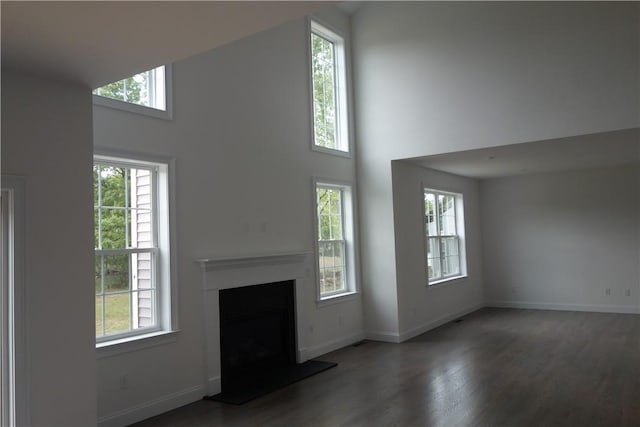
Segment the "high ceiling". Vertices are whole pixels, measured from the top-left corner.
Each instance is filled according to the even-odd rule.
[[[254,2],[150,1],[128,2],[57,1],[27,2],[2,0],[1,7],[2,66],[20,69],[78,82],[95,88],[165,63],[188,57],[303,16],[336,2],[280,2],[260,1]]]
[[[640,163],[640,128],[623,130],[524,143],[408,159],[411,162],[429,168],[458,175],[479,179],[528,174],[620,166]]]

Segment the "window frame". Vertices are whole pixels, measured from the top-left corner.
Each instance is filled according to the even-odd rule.
[[[93,105],[147,116],[160,119],[169,120],[173,119],[173,69],[172,64],[165,64],[165,110],[155,108],[115,99],[95,94],[92,94],[93,100]]]
[[[464,212],[464,194],[455,192],[440,190],[422,185],[422,226],[424,257],[423,255],[424,263],[425,281],[428,288],[447,283],[463,278],[467,278],[466,242],[465,235]],[[442,241],[447,238],[456,238],[457,242],[458,256],[458,273],[450,274],[446,275],[442,274],[437,278],[433,279],[429,279],[429,262],[428,258],[429,250],[429,243],[430,239],[437,239],[439,252],[442,254]],[[445,235],[440,233],[439,203],[438,198],[439,195],[446,196],[452,196],[454,199],[454,211],[455,235]],[[426,193],[434,194],[436,203],[434,209],[435,215],[437,236],[430,236],[428,227],[425,202]],[[440,264],[440,271],[443,272],[442,256],[438,257]]]
[[[26,316],[26,259],[25,255],[26,247],[25,237],[26,219],[26,194],[27,180],[23,177],[8,175],[1,175],[1,191],[7,200],[2,207],[4,217],[1,225],[3,233],[7,233],[7,240],[2,242],[3,286],[3,304],[8,311],[3,313],[7,317],[2,319],[3,341],[2,361],[4,373],[8,374],[8,378],[4,379],[3,409],[7,412],[4,421],[10,425],[30,425],[30,405],[28,397],[30,392],[28,364],[29,360],[28,343],[28,326]]]
[[[358,293],[358,266],[356,242],[357,240],[356,233],[355,191],[353,186],[350,182],[313,177],[313,184],[314,246],[315,250],[314,257],[316,277],[316,300],[319,307],[325,305],[350,299]],[[321,293],[319,249],[320,244],[318,206],[318,188],[336,189],[341,191],[341,225],[344,244],[344,290],[325,294]]]
[[[307,17],[307,47],[310,105],[310,116],[311,150],[319,152],[343,157],[352,158],[350,109],[347,56],[347,40],[344,34],[331,26],[314,17]],[[336,98],[336,141],[338,148],[326,147],[316,144],[315,131],[315,110],[313,68],[312,37],[313,33],[333,43],[334,47],[334,91]]]
[[[124,167],[134,167],[155,168],[152,196],[152,206],[156,217],[155,222],[157,246],[157,252],[153,275],[154,275],[156,293],[155,312],[156,323],[154,327],[138,329],[96,338],[96,346],[99,358],[122,353],[174,341],[173,334],[178,331],[177,316],[177,293],[176,286],[177,280],[175,253],[175,211],[173,195],[175,160],[171,158],[98,148],[94,151],[93,164],[110,165]],[[122,249],[128,252],[136,252],[136,249]],[[108,249],[101,251],[114,252]]]

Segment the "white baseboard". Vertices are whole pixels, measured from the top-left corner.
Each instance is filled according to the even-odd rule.
[[[485,306],[482,304],[478,304],[460,311],[450,314],[441,317],[405,331],[399,335],[399,342],[403,342],[436,328],[457,318],[478,310]]]
[[[392,343],[400,343],[400,337],[398,333],[392,332],[383,332],[373,331],[371,332],[365,332],[365,338],[369,340],[376,341]]]
[[[215,376],[217,377],[212,377],[207,380],[206,389],[206,395],[208,396],[212,396],[220,393],[221,391],[221,376]]]
[[[158,398],[111,414],[98,419],[98,427],[117,427],[126,426],[160,414],[187,404],[200,400],[206,393],[205,389],[202,385],[198,385],[173,393]]]
[[[348,336],[332,340],[316,346],[305,349],[306,360],[311,359],[356,343],[365,339],[365,334],[362,332]]]
[[[606,313],[637,314],[640,314],[640,308],[633,306],[601,305],[599,304],[567,304],[551,303],[537,302],[515,301],[509,300],[507,301],[489,301],[485,303],[485,307],[512,308],[548,310],[571,311],[599,312]]]

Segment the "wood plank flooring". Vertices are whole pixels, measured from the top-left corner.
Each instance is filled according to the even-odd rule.
[[[640,315],[505,309],[483,309],[465,317],[462,322],[452,322],[402,344],[367,342],[328,354],[320,359],[338,362],[338,367],[241,406],[235,406],[207,401],[200,401],[144,421],[136,426],[473,426],[640,426]]]

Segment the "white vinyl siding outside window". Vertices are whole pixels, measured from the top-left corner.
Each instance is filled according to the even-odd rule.
[[[464,226],[462,220],[463,202],[462,195],[458,194],[424,189],[424,225],[426,240],[426,264],[428,281],[429,285],[460,277],[465,275],[465,265],[462,234]]]
[[[96,339],[98,343],[169,329],[167,318],[162,312],[161,300],[169,298],[168,285],[170,275],[167,269],[169,256],[168,237],[168,203],[166,177],[168,165],[109,158],[96,157],[94,161],[94,171],[95,271]]]
[[[310,24],[310,36],[313,130],[313,148],[322,151],[337,153],[349,153],[349,136],[347,114],[346,64],[345,43],[343,37],[316,22],[311,19]]]

